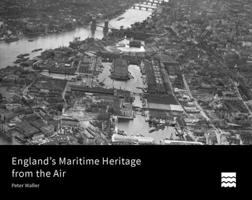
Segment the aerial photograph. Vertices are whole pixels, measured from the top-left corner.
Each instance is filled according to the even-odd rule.
[[[0,145],[252,145],[252,0],[247,0],[0,0]]]

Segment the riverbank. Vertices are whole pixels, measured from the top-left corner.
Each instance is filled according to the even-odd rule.
[[[89,26],[83,26],[85,27],[75,29],[75,30],[57,34],[50,34],[50,35],[33,38],[33,42],[28,40],[30,39],[24,38],[18,41],[12,43],[8,43],[0,42],[0,68],[13,65],[14,62],[19,54],[30,53],[30,57],[31,59],[41,54],[38,52],[31,52],[35,49],[39,49],[41,48],[44,50],[49,49],[53,49],[64,46],[68,46],[70,42],[74,40],[74,38],[80,38],[80,40],[84,40],[89,37],[91,37],[91,32]],[[119,29],[122,24],[125,28],[129,27],[136,22],[140,22],[144,20],[151,15],[151,12],[142,10],[141,11],[132,9],[128,9],[121,15],[109,21],[109,24],[113,27]],[[98,26],[94,37],[99,39],[103,39],[103,29]],[[132,16],[136,16],[133,19]],[[121,18],[121,20],[117,20]],[[104,24],[99,24],[102,25]]]
[[[21,0],[17,0],[10,3],[9,1],[1,1],[0,8],[5,8],[0,16],[0,41],[4,41],[8,43],[14,42],[24,37],[36,37],[44,35],[60,33],[73,30],[88,24],[94,16],[98,19],[111,19],[123,13],[127,9],[131,7],[136,1],[132,0],[125,2],[121,0],[117,1],[113,0],[99,1],[81,1],[77,3],[75,1],[59,2],[59,0],[53,1],[36,1],[36,3],[30,2],[29,3]]]
[[[115,91],[112,89],[101,89],[101,80],[92,80],[93,75],[97,76],[105,68],[95,61],[97,60],[92,58],[92,51],[99,51],[99,46],[111,45],[117,41],[116,38],[106,41],[91,39],[87,39],[90,33],[89,29],[83,29],[77,34],[81,34],[80,40],[75,41],[77,44],[72,43],[73,47],[69,47],[69,43],[77,36],[76,32],[67,37],[67,40],[59,36],[57,44],[55,38],[43,42],[41,47],[39,40],[31,42],[25,40],[25,46],[20,47],[20,53],[17,53],[17,45],[20,41],[10,44],[5,48],[0,45],[1,56],[6,53],[7,57],[12,56],[9,61],[14,61],[18,55],[23,56],[35,49],[41,48],[46,51],[30,53],[30,60],[38,63],[32,62],[30,67],[9,67],[1,69],[0,77],[1,91],[2,97],[0,100],[1,112],[5,116],[4,133],[14,141],[23,144],[107,144],[111,137],[111,128],[115,127],[110,121],[109,116],[103,115],[109,107],[109,113],[118,112],[117,114],[124,115],[120,110],[120,106],[129,104],[130,97],[128,92],[125,90],[126,102],[120,100],[119,96],[114,96],[115,105],[108,103],[111,101],[104,95],[98,95],[90,102],[90,95],[84,95],[82,100],[78,98],[78,91],[76,94],[71,84],[92,84],[92,88],[81,88],[85,90],[87,89],[92,92],[105,93]],[[87,77],[72,77],[78,80],[69,80],[54,78],[41,74],[39,69],[34,71],[34,67],[41,66],[58,66],[54,70],[65,69],[72,69],[79,73],[85,71],[87,66],[95,73]],[[151,14],[149,12],[134,10],[127,10],[120,18],[111,20],[111,24],[118,28],[122,25],[129,26],[133,23],[143,20]],[[71,125],[78,124],[78,120],[72,120],[65,115],[73,113],[74,116],[82,113],[83,118],[80,122],[86,129],[72,128],[66,127],[69,122]],[[102,30],[97,29],[95,38],[103,38]],[[8,47],[13,47],[12,51],[7,56]],[[58,125],[60,118],[62,121],[62,128]],[[132,14],[139,17],[131,19]],[[51,48],[46,47],[42,45],[49,45]],[[124,96],[124,91],[119,90]],[[40,57],[34,58],[35,54]],[[66,70],[63,70],[63,77]],[[46,38],[40,38],[42,41]],[[95,99],[100,98],[98,102]],[[101,100],[107,103],[99,102]]]
[[[107,50],[107,45],[113,45],[110,49],[115,49],[117,46],[128,55],[127,60],[131,57],[137,57],[141,54],[144,60],[144,43],[142,42],[143,47],[139,48],[130,48],[125,40],[117,44],[119,37],[114,37],[110,36],[107,40],[100,40],[92,38],[71,42],[69,46],[43,51],[36,62],[32,63],[33,72],[25,74],[26,69],[20,68],[9,68],[2,71],[2,81],[8,88],[7,90],[17,94],[18,90],[23,92],[21,94],[31,107],[30,112],[38,112],[36,109],[43,108],[39,113],[47,113],[38,116],[35,123],[31,122],[31,117],[23,116],[18,115],[18,122],[14,120],[12,124],[7,126],[17,126],[25,132],[31,133],[23,137],[23,133],[17,133],[19,138],[22,137],[25,144],[41,144],[53,142],[55,144],[102,144],[111,142],[111,137],[115,132],[116,127],[123,130],[129,135],[141,136],[143,140],[147,137],[154,138],[155,144],[159,144],[166,138],[174,137],[175,131],[173,127],[165,128],[165,124],[161,127],[150,126],[142,109],[146,104],[146,100],[143,93],[146,87],[143,78],[142,70],[140,66],[131,64],[127,66],[132,79],[125,81],[112,80],[109,76],[110,74],[111,64],[100,61],[107,58],[106,53],[113,54],[114,53]],[[121,119],[125,119],[129,122],[113,122],[113,116],[117,116]],[[43,132],[41,128],[36,128],[38,123],[40,120],[40,126],[49,130],[50,134]],[[16,114],[16,109],[11,110],[4,108],[3,113],[9,111]],[[46,121],[50,120],[49,124],[45,125],[40,119],[41,118]],[[28,82],[33,73],[38,76]],[[61,119],[61,128],[57,127],[58,119]],[[24,106],[19,100],[17,107]],[[77,125],[78,128],[69,128],[69,122],[72,127]],[[51,127],[56,127],[57,131],[53,133],[53,128],[48,128]],[[52,73],[60,73],[62,76],[56,76]],[[13,96],[8,100],[13,104]],[[82,129],[79,130],[78,123],[80,123]],[[41,72],[48,69],[48,73]],[[13,134],[9,128],[10,135]],[[119,47],[124,44],[126,47]],[[100,55],[98,54],[102,52],[106,52]],[[141,113],[135,113],[136,110]],[[18,84],[20,88],[16,88]],[[36,126],[34,130],[34,123]]]

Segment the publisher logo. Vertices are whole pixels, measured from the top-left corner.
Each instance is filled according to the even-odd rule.
[[[236,172],[222,172],[221,175],[221,187],[228,188],[236,188]]]

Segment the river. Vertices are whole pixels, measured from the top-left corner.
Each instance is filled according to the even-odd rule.
[[[25,53],[30,53],[30,57],[38,56],[42,52],[31,53],[32,50],[41,48],[44,50],[57,48],[63,46],[68,46],[71,41],[76,37],[81,37],[79,38],[83,40],[91,36],[90,26],[84,26],[86,27],[76,28],[75,30],[63,33],[51,34],[34,38],[30,43],[29,38],[24,38],[18,41],[10,43],[0,42],[0,68],[3,68],[9,65],[13,65],[13,63],[16,59],[17,55]],[[152,11],[140,10],[131,8],[127,10],[121,15],[113,19],[109,22],[110,27],[116,28],[120,28],[122,26],[126,28],[135,23],[140,22],[144,20],[152,14]],[[96,38],[101,39],[103,36],[103,32],[102,28],[97,27],[95,35]]]
[[[85,26],[87,27],[78,28],[72,31],[33,38],[34,40],[31,42],[27,41],[30,40],[27,38],[8,44],[4,42],[0,43],[0,68],[9,65],[13,65],[13,63],[16,59],[16,56],[22,53],[30,53],[30,57],[38,56],[41,52],[31,53],[34,49],[42,48],[43,50],[57,48],[63,46],[68,46],[71,41],[76,37],[80,37],[80,39],[85,39],[91,36],[91,32],[89,26]],[[140,95],[142,92],[141,88],[145,88],[148,87],[144,84],[139,66],[133,65],[129,65],[129,71],[133,78],[125,82],[123,81],[114,81],[109,77],[110,73],[111,63],[103,63],[104,69],[102,73],[98,77],[99,81],[104,83],[105,87],[109,88],[113,88],[124,89],[128,90],[135,94],[135,100],[134,105],[138,107],[142,107],[140,97]],[[130,121],[120,122],[116,125],[120,130],[124,130],[128,135],[138,135],[140,134],[145,136],[152,137],[157,144],[163,139],[172,137],[175,131],[172,127],[168,127],[163,130],[156,131],[152,133],[149,133],[150,128],[148,122],[145,121],[145,116],[142,116],[142,114],[136,112],[135,118]],[[125,28],[137,22],[140,22],[144,20],[152,14],[152,11],[140,10],[131,8],[125,11],[125,13],[109,21],[110,27],[119,28],[122,26]],[[95,35],[96,38],[101,39],[103,36],[103,32],[102,28],[97,28]],[[129,51],[128,47],[124,48],[119,49],[125,51]],[[59,75],[54,75],[58,78],[63,78]],[[140,49],[137,51],[142,51],[145,49]]]

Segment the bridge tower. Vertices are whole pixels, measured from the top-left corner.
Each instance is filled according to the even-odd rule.
[[[92,37],[94,37],[96,29],[97,23],[96,22],[96,18],[94,17],[92,17],[91,24],[91,31]]]
[[[108,25],[109,27],[109,22],[107,19],[104,24],[103,32],[103,36],[104,38],[108,35],[109,29]]]

